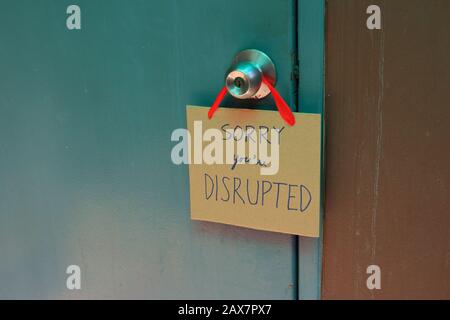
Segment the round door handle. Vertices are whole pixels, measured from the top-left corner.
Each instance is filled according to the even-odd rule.
[[[208,118],[211,119],[225,96],[229,93],[236,98],[241,99],[261,99],[272,93],[276,106],[282,118],[291,126],[295,124],[295,117],[287,104],[275,88],[276,78],[276,71],[275,66],[270,58],[264,53],[258,50],[253,49],[249,49],[239,52],[234,58],[232,64],[226,75],[225,86],[221,89],[214,102],[211,106],[208,112]]]
[[[273,87],[276,82],[276,71],[275,66],[271,59],[264,53],[258,50],[253,49],[249,49],[239,52],[233,59],[232,64],[226,75],[226,79],[225,82],[227,90],[233,97],[240,99],[262,99],[271,93],[269,87],[264,83],[263,78],[267,80]]]

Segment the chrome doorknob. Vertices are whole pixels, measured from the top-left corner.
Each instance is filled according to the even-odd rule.
[[[258,50],[253,49],[250,49],[239,52],[234,58],[232,64],[227,73],[225,83],[229,93],[236,98],[241,99],[260,99],[265,97],[270,94],[270,90],[267,85],[263,81],[263,77],[271,84],[274,86],[276,81],[276,73],[275,66],[270,58],[264,53]]]

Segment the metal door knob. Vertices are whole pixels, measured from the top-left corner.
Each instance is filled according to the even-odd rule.
[[[274,86],[276,81],[276,72],[275,67],[271,59],[264,53],[258,50],[253,49],[249,49],[239,52],[234,58],[232,64],[226,75],[226,87],[229,93],[236,98],[241,99],[260,99],[266,97],[271,92],[267,85],[263,81],[263,77],[271,84]]]

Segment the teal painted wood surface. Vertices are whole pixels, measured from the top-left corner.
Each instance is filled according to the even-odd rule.
[[[293,42],[293,1],[230,0],[226,1],[121,1],[117,0],[37,1],[12,0],[3,2],[0,16],[0,298],[262,298],[291,299],[297,297],[297,249],[295,237],[209,223],[191,222],[189,216],[188,168],[174,166],[170,160],[172,130],[185,126],[185,104],[210,105],[223,82],[223,75],[233,55],[240,50],[253,47],[267,52],[275,61],[278,71],[278,88],[283,96],[292,96],[296,89],[291,81]],[[308,58],[321,50],[307,49],[301,31],[299,41],[304,85],[300,85],[300,110],[319,113],[315,82],[308,85],[307,77],[318,76],[319,69],[307,70]],[[82,9],[82,30],[69,31],[66,27],[66,7],[75,2]],[[66,290],[66,266],[78,264],[82,271],[82,288],[79,292]],[[300,239],[300,277],[310,277],[303,268],[305,261],[317,254],[313,244],[312,253],[304,251],[305,240]],[[299,282],[301,297],[309,287],[315,276]],[[310,18],[300,12],[300,29],[309,29]],[[273,106],[271,100],[265,100],[257,106]],[[227,105],[239,106],[235,100],[228,99]],[[300,10],[304,2],[313,7],[313,1],[300,1]],[[306,264],[314,267],[316,262],[312,260]]]
[[[300,78],[299,85],[299,112],[318,113],[322,114],[322,124],[324,124],[324,50],[325,0],[299,0],[298,7],[298,47]],[[322,235],[319,239],[303,237],[299,237],[298,272],[298,295],[299,299],[320,299],[321,279],[322,243]],[[322,203],[323,205],[324,185],[324,125],[322,125]],[[323,220],[323,206],[321,206],[321,215]],[[322,229],[323,223],[320,224]]]

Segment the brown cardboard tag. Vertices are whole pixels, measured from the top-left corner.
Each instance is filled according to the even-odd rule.
[[[207,117],[208,108],[187,106],[187,127],[190,134],[189,166],[191,219],[222,223],[256,229],[313,237],[319,237],[320,215],[320,166],[321,144],[321,118],[319,114],[294,113],[297,123],[291,127],[284,122],[276,111],[221,108],[210,121]],[[279,141],[279,155],[278,164],[268,162],[268,158],[261,157],[259,152],[266,145],[271,156],[271,144]],[[204,132],[212,128],[219,130],[223,136],[216,140]],[[232,163],[226,163],[229,149],[231,142],[235,143]],[[258,150],[252,164],[249,156],[251,145],[257,145]],[[245,141],[245,153],[239,153],[237,142]],[[218,163],[211,164],[211,155]],[[217,161],[220,157],[222,152],[223,162]]]

